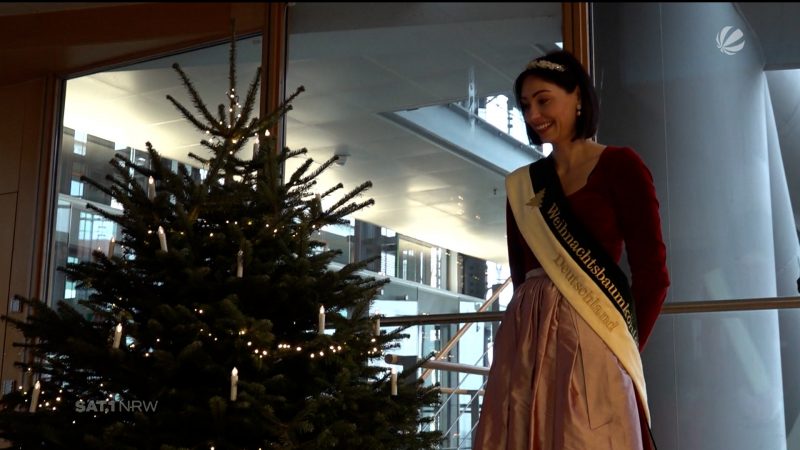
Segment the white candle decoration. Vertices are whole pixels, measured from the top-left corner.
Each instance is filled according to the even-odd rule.
[[[122,324],[118,323],[115,328],[115,330],[113,342],[113,348],[117,349],[120,345],[121,340],[122,328]]]
[[[31,402],[29,410],[32,413],[36,411],[38,404],[38,400],[40,392],[41,386],[39,381],[37,380],[34,386],[33,392],[32,393]]]
[[[243,275],[243,251],[239,249],[237,256],[237,277],[242,279]]]
[[[379,310],[376,310],[375,317],[375,330],[374,328],[375,335],[380,335],[380,314]]]
[[[116,238],[112,237],[109,242],[107,256],[110,258],[114,256],[115,244],[115,239]]]
[[[231,371],[230,394],[230,401],[236,401],[237,397],[238,375],[238,371],[235,366]]]
[[[391,395],[393,396],[397,396],[398,394],[397,381],[397,372],[396,368],[391,368]]]
[[[155,197],[156,193],[154,181],[154,179],[151,175],[148,180],[148,186],[147,191],[148,199],[152,201]]]
[[[157,234],[158,234],[161,250],[166,252],[168,250],[166,238],[164,230],[162,226],[159,226]]]
[[[324,334],[325,324],[325,313],[324,306],[320,306],[318,320],[318,330],[319,334]]]

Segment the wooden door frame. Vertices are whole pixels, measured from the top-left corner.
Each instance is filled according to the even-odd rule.
[[[564,49],[571,52],[585,67],[592,78],[594,74],[590,38],[590,3],[586,2],[566,2],[562,4],[562,25],[563,43]]]

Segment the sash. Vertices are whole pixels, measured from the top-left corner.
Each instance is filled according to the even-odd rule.
[[[642,405],[649,426],[650,418],[641,358],[638,348],[638,336],[634,304],[627,278],[617,264],[591,236],[571,211],[562,189],[552,158],[548,157],[514,171],[506,177],[506,189],[509,202],[520,232],[553,283],[581,317],[601,338],[618,359],[631,378]]]

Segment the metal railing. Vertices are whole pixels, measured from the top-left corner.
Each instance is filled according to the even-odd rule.
[[[439,352],[436,356],[437,359],[444,359],[470,327],[473,322],[469,322],[462,326],[448,342]],[[485,314],[485,311],[498,299],[500,295],[506,288],[512,284],[511,276],[505,280],[505,281],[478,309],[477,314]],[[420,378],[424,381],[429,376],[433,369],[430,365],[431,362],[435,362],[435,359],[427,362],[422,366],[425,368]],[[457,316],[460,314],[454,314]]]
[[[421,366],[424,370],[420,378],[424,380],[433,370],[437,370],[476,375],[486,377],[489,371],[489,367],[443,361],[473,323],[480,322],[501,322],[505,311],[491,312],[486,311],[499,297],[502,291],[511,284],[509,279],[474,313],[455,313],[386,317],[382,319],[382,326],[399,326],[463,324],[443,348],[433,357],[423,362]],[[685,302],[671,302],[664,305],[662,314],[710,313],[767,310],[800,309],[800,296],[774,298],[755,298],[709,301]],[[478,389],[463,389],[460,381],[457,386],[439,388],[440,392],[448,398],[433,416],[438,416],[453,395],[465,395],[470,397],[466,404],[472,404],[478,396],[482,396],[486,378]],[[476,424],[470,428],[454,435],[456,448],[460,449],[469,444]],[[449,436],[451,432],[458,424],[465,411],[459,410],[458,414],[450,425],[445,424],[442,429],[446,429],[444,435]],[[387,355],[387,362],[392,363],[391,358],[400,358],[396,355]]]
[[[662,314],[701,313],[708,312],[727,312],[800,308],[800,296],[793,297],[740,299],[712,301],[684,302],[674,302],[665,304],[662,310]],[[381,322],[383,326],[404,326],[434,324],[487,322],[501,321],[504,314],[503,310],[498,312],[455,313],[424,315],[384,317]]]

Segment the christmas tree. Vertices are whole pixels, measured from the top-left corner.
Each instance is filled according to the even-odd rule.
[[[376,364],[386,350],[397,347],[403,330],[381,333],[368,307],[385,280],[362,275],[368,261],[355,262],[335,271],[329,264],[338,253],[314,238],[323,226],[347,222],[345,217],[373,203],[359,198],[371,185],[368,181],[346,193],[341,184],[322,190],[316,178],[336,160],[336,156],[314,168],[305,150],[277,149],[273,130],[302,88],[266,117],[253,118],[260,68],[240,105],[236,81],[236,46],[232,38],[227,103],[212,114],[179,64],[173,65],[191,97],[197,116],[171,96],[166,96],[206,138],[201,142],[211,157],[188,154],[208,171],[204,179],[197,181],[183,165],[176,172],[164,167],[157,151],[148,141],[149,165],[141,165],[117,154],[105,181],[84,180],[122,204],[122,212],[115,214],[87,205],[121,227],[121,239],[93,252],[93,259],[61,268],[89,294],[75,306],[61,300],[53,309],[38,299],[19,298],[31,313],[23,320],[4,317],[21,331],[29,358],[18,363],[35,384],[4,395],[0,405],[0,436],[14,448],[219,449],[431,449],[441,440],[439,432],[421,432],[421,408],[438,403],[438,390],[420,385],[413,368],[398,374]],[[307,158],[294,173],[284,179],[283,168],[287,158]],[[247,159],[240,154],[257,139],[257,150]]]

